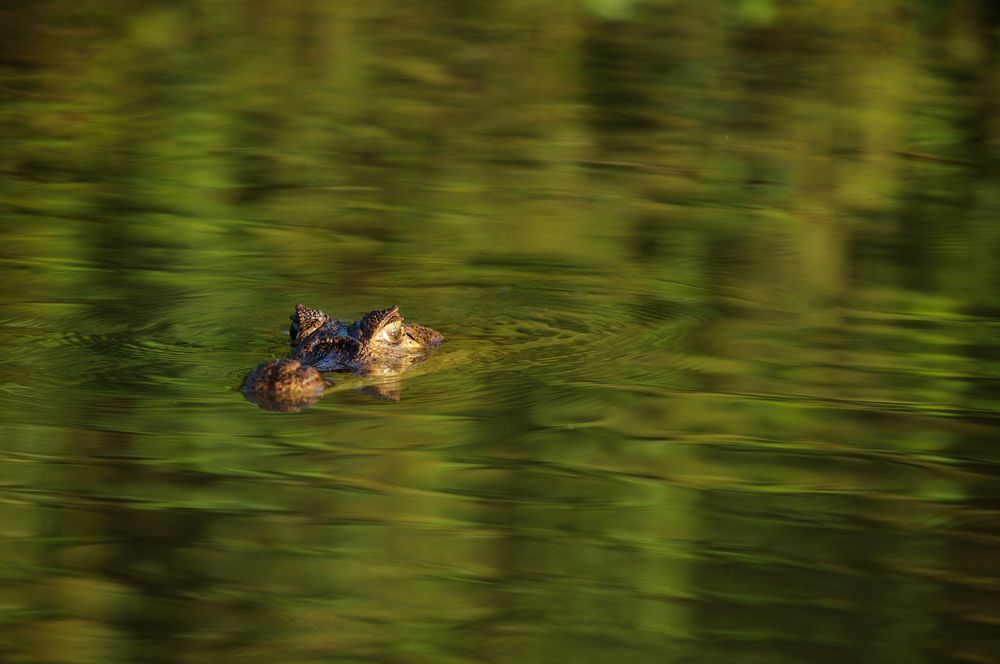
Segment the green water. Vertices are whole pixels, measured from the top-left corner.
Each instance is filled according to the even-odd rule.
[[[990,662],[1000,650],[1000,342],[1000,16],[991,2],[686,1],[426,2],[44,1],[2,7],[0,15],[0,480],[0,660],[13,663],[610,662]],[[341,375],[321,402],[298,413],[265,413],[238,393],[240,378],[260,361],[287,353],[288,316],[297,301],[349,318],[389,304],[448,337],[434,357],[402,376],[399,403],[373,397],[359,378]]]

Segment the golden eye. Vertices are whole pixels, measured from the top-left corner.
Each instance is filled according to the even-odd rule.
[[[380,335],[383,340],[392,343],[398,342],[401,331],[401,326],[397,321],[384,327]]]

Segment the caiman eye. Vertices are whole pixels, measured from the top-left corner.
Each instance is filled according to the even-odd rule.
[[[379,335],[384,341],[392,343],[399,343],[402,327],[399,323],[393,323],[384,327],[380,335]]]

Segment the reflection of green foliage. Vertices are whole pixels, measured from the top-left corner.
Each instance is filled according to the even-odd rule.
[[[996,620],[995,510],[996,316],[998,302],[997,25],[985,3],[781,2],[590,0],[573,3],[487,2],[47,2],[1,10],[10,35],[0,45],[1,202],[0,295],[1,531],[13,543],[1,552],[0,660],[16,662],[211,661],[800,661],[984,659]],[[450,336],[443,353],[408,377],[398,406],[355,398],[349,379],[304,417],[260,414],[232,390],[247,367],[284,351],[283,322],[298,299],[347,315],[392,303]]]

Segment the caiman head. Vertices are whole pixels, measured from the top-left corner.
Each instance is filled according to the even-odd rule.
[[[243,391],[247,398],[264,408],[272,410],[297,410],[317,401],[327,384],[319,372],[339,371],[375,377],[379,382],[369,386],[381,399],[399,400],[399,382],[391,380],[404,370],[425,358],[429,349],[443,341],[443,336],[435,330],[421,325],[404,323],[397,306],[370,312],[354,323],[333,319],[321,310],[297,304],[290,318],[289,338],[292,348],[290,358],[264,362],[248,374],[244,382]]]
[[[290,338],[293,349],[292,356],[305,364],[323,371],[350,371],[361,374],[389,374],[397,372],[423,359],[425,350],[443,341],[442,335],[424,326],[404,323],[397,306],[370,312],[354,323],[334,320],[321,311],[298,305],[291,319]]]

